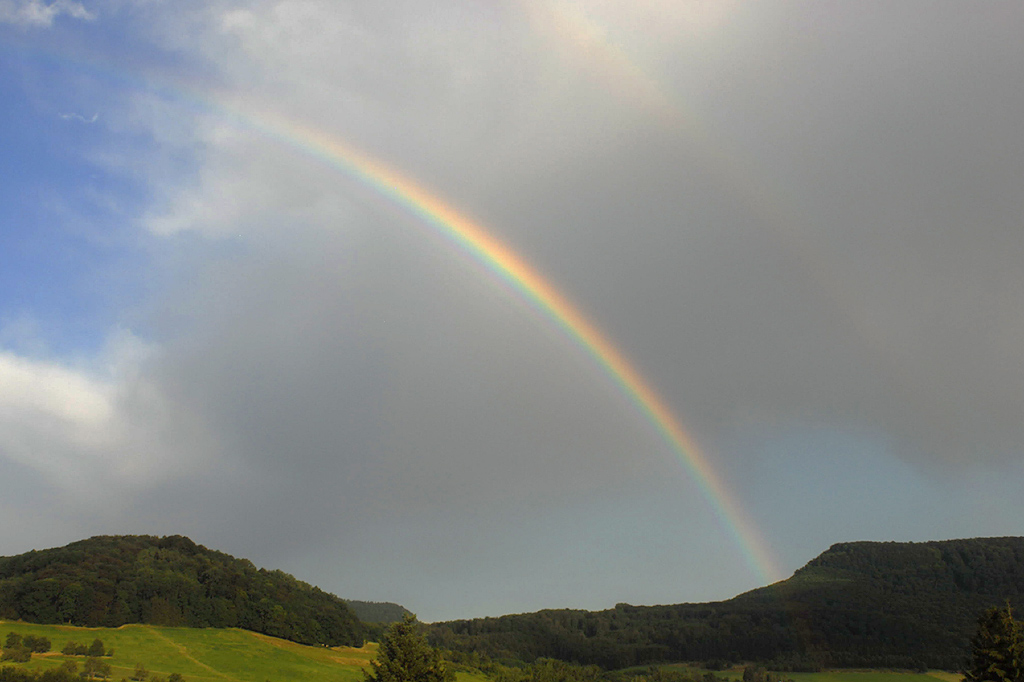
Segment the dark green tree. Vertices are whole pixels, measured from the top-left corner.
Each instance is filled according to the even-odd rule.
[[[31,657],[31,651],[22,645],[17,647],[9,648],[5,648],[0,656],[0,661],[25,662],[29,661]]]
[[[744,668],[742,679],[743,682],[766,682],[767,672],[764,667],[751,665]]]
[[[1024,637],[1020,623],[1013,618],[1009,603],[1003,608],[994,607],[985,611],[979,619],[977,631],[971,641],[972,649],[972,657],[970,666],[965,675],[966,682],[1022,682],[1024,668]]]
[[[86,659],[83,668],[84,675],[87,679],[98,678],[106,678],[110,676],[111,672],[111,665],[97,657],[91,656]]]
[[[85,645],[77,643],[71,640],[62,648],[61,653],[72,656],[84,656],[88,654],[90,648]]]
[[[43,636],[25,635],[21,643],[32,652],[35,653],[45,653],[51,650],[51,641],[47,638]]]
[[[385,630],[381,641],[377,659],[370,662],[371,670],[364,669],[364,682],[452,682],[455,676],[441,656],[440,651],[427,644],[425,637],[418,632],[415,616],[406,615],[402,621],[394,623]]]

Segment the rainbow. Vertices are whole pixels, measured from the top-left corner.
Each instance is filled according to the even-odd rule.
[[[717,518],[738,546],[749,567],[765,585],[782,577],[755,528],[693,438],[683,427],[662,398],[627,359],[576,306],[511,249],[473,221],[415,182],[347,144],[337,137],[287,119],[268,111],[257,111],[250,105],[233,102],[226,97],[215,97],[216,107],[239,123],[319,160],[373,190],[417,217],[516,291],[560,329],[597,363],[643,416],[657,431],[698,485]]]
[[[253,130],[325,163],[411,213],[518,293],[587,353],[657,432],[695,482],[723,528],[733,540],[750,569],[764,585],[783,577],[755,526],[698,445],[647,380],[577,307],[504,243],[414,181],[345,143],[339,138],[230,96],[179,82],[155,89],[174,99],[188,103],[200,111],[214,111],[243,129]],[[601,46],[623,82],[639,84],[643,94],[654,98],[656,109],[674,123],[681,122],[679,109],[665,97],[658,85],[621,52],[604,41],[588,41]],[[78,54],[66,59],[79,67],[84,63],[118,81],[133,80],[121,69]],[[153,82],[132,81],[132,85],[153,91]]]

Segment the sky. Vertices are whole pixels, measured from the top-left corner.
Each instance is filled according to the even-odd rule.
[[[106,534],[179,534],[351,599],[398,602],[427,622],[559,608],[714,601],[784,578],[836,542],[1021,535],[1024,523],[1024,70],[1024,6],[1017,2],[734,2],[730,0],[383,0],[0,0],[0,512],[6,520],[0,556]]]

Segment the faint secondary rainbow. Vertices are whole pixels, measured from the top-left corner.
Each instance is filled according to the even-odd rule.
[[[233,104],[223,98],[215,98],[217,108],[235,118],[238,122],[314,157],[362,183],[419,218],[518,292],[590,355],[658,432],[696,482],[722,525],[736,542],[749,566],[764,583],[773,582],[781,577],[767,549],[761,541],[752,524],[694,440],[686,431],[660,396],[629,361],[587,318],[579,309],[509,247],[490,234],[481,226],[456,210],[412,180],[353,148],[337,137],[287,119],[268,111],[254,111],[252,107]]]

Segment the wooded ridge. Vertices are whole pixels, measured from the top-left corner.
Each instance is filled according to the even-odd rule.
[[[430,640],[435,646],[502,659],[531,660],[548,657],[611,669],[667,661],[703,661],[713,665],[728,661],[761,661],[776,670],[812,670],[824,667],[877,667],[961,669],[968,655],[970,636],[983,609],[1009,601],[1016,608],[1024,607],[1024,537],[1007,537],[915,543],[857,542],[836,544],[785,580],[721,602],[659,606],[631,606],[624,603],[606,611],[558,610],[434,624],[430,628]]]

